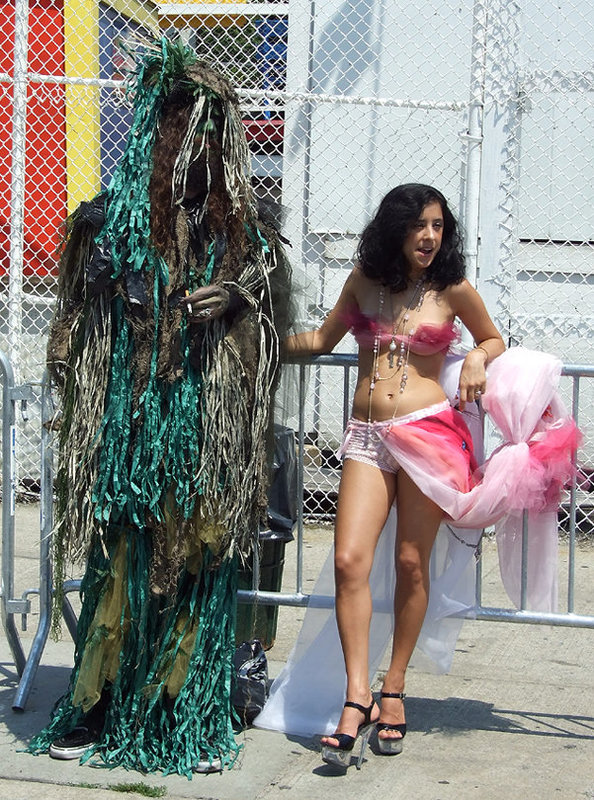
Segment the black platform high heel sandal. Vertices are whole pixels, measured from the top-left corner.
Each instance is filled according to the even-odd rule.
[[[379,752],[383,755],[395,755],[401,753],[403,748],[403,740],[406,734],[406,723],[396,724],[377,722],[375,727],[377,732],[384,731],[394,731],[398,732],[402,735],[398,738],[390,737],[382,738],[378,736],[377,739]],[[381,692],[381,698],[392,698],[404,700],[405,696],[404,692],[389,693],[391,692]]]
[[[373,728],[373,723],[371,719],[371,713],[375,705],[373,698],[371,704],[367,707],[351,701],[346,701],[343,707],[351,707],[356,709],[364,715],[364,721],[358,726],[357,733],[354,737],[343,733],[335,733],[330,736],[338,741],[338,745],[324,744],[321,752],[323,761],[328,764],[345,768],[349,766],[352,752],[357,739],[361,736],[361,748],[355,765],[358,770],[361,766],[366,746]]]

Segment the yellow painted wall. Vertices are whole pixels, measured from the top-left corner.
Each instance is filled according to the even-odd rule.
[[[98,86],[70,85],[66,84],[66,149],[67,171],[67,206],[70,214],[83,200],[87,200],[100,191],[100,91]],[[64,0],[65,72],[67,79],[97,79],[100,73],[99,50],[99,26],[100,0]],[[150,0],[102,0],[102,4],[108,5],[118,13],[157,34],[159,30],[159,25],[155,3]]]
[[[161,0],[165,4],[173,3],[184,7],[184,13],[179,15],[168,15],[160,18],[161,28],[165,29],[172,26],[178,28],[187,26],[198,27],[202,25],[211,28],[217,25],[224,27],[228,27],[232,25],[244,25],[247,21],[245,17],[235,14],[210,16],[202,14],[191,15],[192,6],[203,6],[223,4],[241,4],[244,0]]]
[[[70,85],[66,84],[66,149],[67,171],[67,197],[68,213],[72,212],[82,200],[87,200],[100,190],[99,86]],[[67,79],[87,78],[94,79],[99,78],[99,18],[99,0],[64,0],[65,72]]]
[[[120,15],[126,17],[146,29],[158,35],[159,29],[156,4],[152,2],[147,2],[147,0],[101,0],[104,4],[109,6]],[[231,0],[223,0],[228,3]]]

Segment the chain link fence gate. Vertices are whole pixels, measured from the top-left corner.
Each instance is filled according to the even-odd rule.
[[[594,24],[588,7],[573,0],[478,0],[401,3],[396,0],[290,0],[286,2],[154,2],[150,0],[0,0],[0,234],[0,348],[8,353],[19,382],[40,382],[56,280],[56,249],[64,216],[107,184],[122,151],[131,115],[123,93],[116,38],[132,33],[177,36],[227,74],[240,92],[259,196],[283,203],[300,305],[300,325],[314,327],[333,304],[353,262],[357,236],[387,190],[400,182],[417,181],[435,185],[447,195],[465,228],[469,279],[476,283],[508,342],[553,351],[566,362],[591,363],[594,202],[594,169],[591,144],[593,71],[590,56]],[[334,457],[349,400],[338,407],[334,373],[322,365],[311,368],[306,404],[308,513],[317,518],[330,512],[337,479]],[[38,483],[37,402],[19,429],[19,478],[23,486]],[[594,523],[588,492],[578,499],[585,528]],[[587,448],[579,455],[587,490],[594,454]],[[591,414],[590,397],[581,397],[580,406]],[[587,432],[592,420],[584,414],[579,422]],[[345,339],[340,350],[353,352],[353,342]],[[296,426],[296,410],[288,423]]]

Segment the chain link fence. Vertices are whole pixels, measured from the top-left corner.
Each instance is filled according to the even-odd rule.
[[[393,0],[253,2],[158,2],[139,0],[0,0],[0,175],[0,348],[7,352],[20,382],[39,382],[43,372],[45,341],[56,285],[56,253],[65,216],[108,184],[123,147],[132,115],[122,87],[121,37],[162,34],[179,38],[229,76],[240,94],[258,195],[282,204],[294,271],[301,327],[315,327],[334,303],[352,265],[358,235],[387,189],[411,180],[436,185],[448,197],[464,228],[469,279],[476,284],[508,343],[549,350],[568,363],[593,363],[591,343],[594,326],[594,165],[589,133],[592,129],[594,73],[591,57],[594,22],[588,7],[573,0],[478,0],[461,3],[444,0],[403,4]],[[335,457],[355,377],[346,376],[346,403],[336,385],[336,371],[320,365],[311,367],[306,402],[306,477],[308,512],[317,519],[331,513],[338,472]],[[19,477],[23,486],[38,482],[37,403],[33,403],[19,430]],[[579,456],[583,472],[579,502],[585,528],[594,523],[589,491],[594,458],[591,444]],[[582,386],[580,426],[592,429],[592,387]],[[349,337],[340,345],[341,352],[355,352]],[[296,405],[289,412],[289,424],[297,428]]]

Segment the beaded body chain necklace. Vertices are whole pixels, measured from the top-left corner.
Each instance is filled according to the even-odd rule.
[[[411,298],[400,320],[396,321],[392,313],[393,326],[391,339],[388,349],[388,366],[392,373],[385,376],[380,376],[379,369],[379,355],[381,339],[381,327],[380,322],[385,300],[385,291],[383,286],[380,286],[379,299],[378,323],[374,337],[372,370],[369,390],[368,409],[368,422],[371,422],[372,397],[377,382],[393,379],[400,370],[401,372],[399,391],[393,416],[396,416],[400,398],[405,389],[408,378],[408,369],[411,339],[415,332],[414,326],[405,332],[406,325],[410,318],[410,314],[416,302],[415,312],[420,312],[424,299],[426,288],[423,280],[419,279],[415,285]],[[399,328],[402,332],[399,344],[397,342]],[[396,359],[396,350],[400,351]]]

